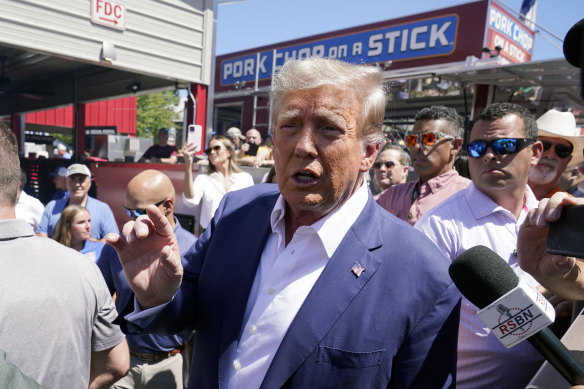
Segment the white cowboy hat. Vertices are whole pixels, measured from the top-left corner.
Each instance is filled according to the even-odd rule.
[[[552,109],[543,114],[537,121],[538,129],[538,136],[555,137],[562,138],[570,142],[574,147],[572,154],[572,159],[571,164],[581,161],[583,158],[584,136],[579,135],[579,131],[576,125],[576,121],[574,115],[569,112],[562,112]]]

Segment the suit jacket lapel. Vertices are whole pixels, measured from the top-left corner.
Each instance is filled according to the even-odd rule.
[[[220,357],[218,370],[219,378],[219,387],[226,387],[225,379],[231,367],[230,357],[237,346],[249,295],[253,284],[265,243],[271,231],[270,220],[271,211],[278,197],[278,193],[275,196],[244,215],[237,215],[237,220],[226,222],[233,223],[233,232],[237,238],[234,242],[243,242],[243,245],[234,243],[231,250],[232,254],[229,258],[225,258],[225,272],[217,276],[226,278],[221,282],[225,285],[222,309],[223,313],[222,326],[220,330]],[[242,252],[246,253],[242,259]]]
[[[281,387],[301,364],[306,360],[326,335],[335,322],[379,267],[382,262],[370,253],[371,250],[381,246],[382,242],[379,230],[380,219],[376,209],[377,206],[370,194],[367,205],[354,224],[349,230],[305,300],[282,341],[262,383],[261,388],[274,388]],[[365,270],[358,278],[351,270],[356,262],[360,263]]]

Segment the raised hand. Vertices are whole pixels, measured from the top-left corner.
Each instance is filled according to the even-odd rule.
[[[135,222],[131,221],[125,224],[122,230],[124,238],[116,234],[110,234],[106,235],[106,241],[116,249],[126,277],[140,305],[144,309],[163,304],[172,298],[181,284],[183,272],[178,244],[171,225],[158,208],[154,205],[146,206],[147,216],[140,216]]]
[[[584,203],[584,199],[569,197],[564,193],[557,193],[550,199],[542,199],[537,209],[531,210],[519,231],[517,249],[519,265],[545,287],[551,291],[563,297],[574,299],[584,299],[584,280],[581,267],[582,263],[574,258],[550,254],[546,250],[546,244],[549,228],[549,223],[558,220],[564,206],[571,206]]]

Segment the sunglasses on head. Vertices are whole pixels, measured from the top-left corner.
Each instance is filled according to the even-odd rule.
[[[420,134],[411,134],[406,136],[406,146],[410,148],[414,147],[420,140],[422,144],[426,146],[431,146],[435,145],[437,136],[439,136],[445,139],[455,139],[455,137],[451,135],[438,132],[428,132]]]
[[[206,155],[207,154],[210,154],[212,150],[213,151],[218,152],[222,149],[222,146],[218,145],[215,146],[211,147],[210,147],[205,150]]]
[[[563,159],[567,158],[572,155],[573,150],[573,146],[571,145],[558,144],[560,143],[556,144],[555,145],[554,150],[556,155],[560,158]],[[543,143],[543,148],[544,152],[549,150],[552,146],[552,143],[548,141],[542,140],[541,141],[542,145]]]
[[[383,162],[378,161],[373,164],[373,168],[376,169],[380,169],[383,164],[387,169],[394,167],[392,166],[395,166],[394,162],[391,161]]]
[[[470,157],[477,158],[481,157],[485,155],[489,146],[491,147],[494,154],[502,155],[505,154],[512,154],[518,152],[530,144],[534,142],[533,140],[524,138],[503,138],[490,141],[476,140],[469,143],[467,147],[468,154]]]
[[[138,217],[146,214],[146,210],[144,209],[137,209],[139,208],[134,209],[130,209],[125,206],[124,205],[124,209],[128,217],[134,220],[134,219],[138,218]],[[166,202],[166,198],[154,204],[157,207],[161,205],[165,200]]]

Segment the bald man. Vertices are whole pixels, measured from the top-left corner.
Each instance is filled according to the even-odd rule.
[[[260,166],[269,166],[273,165],[273,152],[269,147],[261,146],[262,138],[260,132],[256,129],[252,128],[246,132],[246,141],[242,144],[237,156],[237,161],[238,165],[259,167]]]
[[[186,331],[180,334],[166,336],[158,335],[128,335],[127,339],[131,356],[130,372],[111,387],[116,389],[137,387],[146,388],[183,388],[188,372],[187,366],[188,360],[185,350],[185,343],[191,331]],[[173,228],[176,235],[180,252],[187,252],[196,240],[195,236],[182,228],[174,215],[175,191],[171,181],[166,175],[156,170],[147,170],[140,173],[130,180],[126,189],[125,209],[128,216],[133,220],[145,213],[144,208],[151,204],[156,205],[165,216]],[[110,293],[117,293],[116,305],[120,311],[132,297],[132,293],[124,274],[116,252],[111,246],[106,246],[103,251],[98,261],[98,265],[103,274]]]

